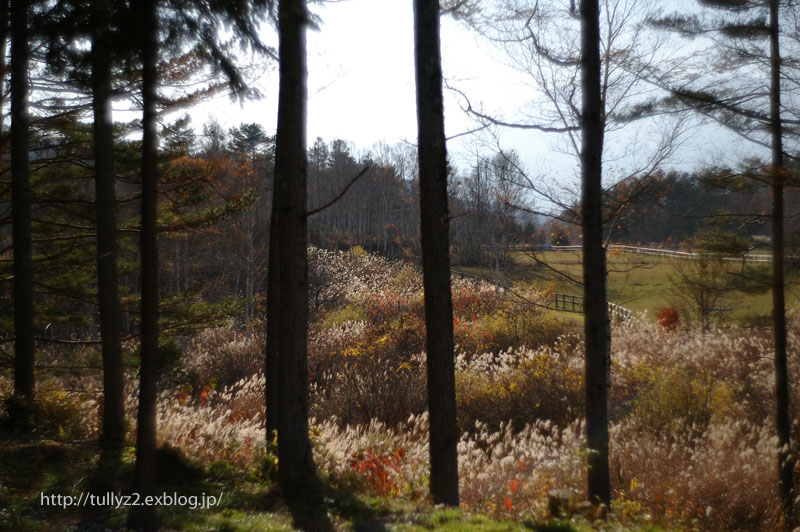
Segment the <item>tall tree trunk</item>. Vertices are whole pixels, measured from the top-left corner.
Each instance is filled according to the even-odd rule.
[[[450,276],[448,199],[447,190],[447,158],[444,127],[439,28],[439,0],[414,0],[415,26],[415,56],[417,99],[418,145],[421,210],[421,236],[426,327],[427,371],[427,385],[430,421],[430,490],[435,502],[455,506],[459,504],[457,451],[458,433],[456,415],[454,364],[453,318]]]
[[[141,261],[142,289],[141,312],[141,360],[134,491],[144,498],[153,492],[156,442],[156,399],[158,343],[158,266],[157,243],[157,187],[158,169],[157,165],[158,145],[156,116],[157,82],[157,57],[158,49],[156,0],[143,0],[141,5],[142,13],[141,22],[143,30],[141,51],[143,74],[142,200],[141,205]],[[155,529],[159,518],[153,506],[133,506],[128,516],[128,525],[133,528]]]
[[[14,393],[13,407],[8,413],[17,422],[27,425],[30,421],[35,393],[34,364],[34,322],[31,211],[32,196],[29,175],[29,146],[28,139],[29,127],[28,104],[29,83],[28,76],[29,49],[28,36],[28,1],[14,0],[11,4],[10,18],[12,43],[11,52],[11,153],[13,249],[15,352]]]
[[[108,37],[110,16],[108,0],[94,1],[92,7],[93,26],[91,61],[94,123],[93,128],[96,202],[98,292],[102,346],[104,398],[101,441],[108,446],[104,450],[104,456],[118,455],[125,437],[124,386],[121,341],[121,317],[118,284],[117,259],[115,182],[113,129],[111,111],[111,47]]]
[[[7,58],[7,42],[9,35],[9,5],[7,0],[3,0],[0,6],[0,106],[4,105],[7,97],[5,84],[7,64],[6,62]],[[5,114],[0,112],[0,131],[5,131]]]
[[[309,19],[305,0],[280,0],[279,5],[279,65],[280,79],[276,141],[276,158],[273,218],[275,224],[271,229],[270,266],[278,272],[271,272],[270,279],[274,282],[276,274],[280,284],[270,283],[268,298],[278,297],[278,304],[268,301],[273,322],[269,327],[270,363],[276,363],[278,371],[278,439],[279,481],[284,498],[291,502],[314,499],[321,493],[313,460],[308,430],[308,380],[307,357],[308,307],[307,220],[306,215],[307,191],[306,110],[307,103],[305,27]],[[277,327],[273,327],[277,312]]]
[[[267,303],[266,318],[267,322],[265,371],[266,385],[265,399],[266,403],[266,423],[267,443],[268,447],[273,443],[278,429],[280,380],[279,371],[279,360],[280,352],[279,347],[281,296],[281,289],[280,270],[278,264],[278,238],[279,230],[278,225],[279,195],[277,190],[278,182],[276,177],[273,187],[273,202],[270,219],[269,247],[267,281]]]
[[[582,182],[581,215],[583,238],[583,252],[585,363],[585,389],[586,431],[588,454],[587,497],[594,504],[610,505],[608,412],[607,408],[610,368],[610,327],[606,291],[606,259],[603,244],[602,215],[602,158],[604,135],[603,103],[601,97],[601,73],[599,23],[599,0],[582,0],[580,6],[582,34],[581,70],[582,80],[582,104],[581,121],[582,137],[581,160]]]
[[[773,303],[774,355],[776,386],[776,426],[779,450],[777,454],[779,485],[785,528],[791,531],[794,522],[793,501],[794,497],[793,478],[794,459],[791,455],[790,435],[789,394],[787,359],[787,331],[784,286],[784,174],[780,101],[781,91],[780,87],[781,61],[779,42],[779,0],[770,0],[770,70],[771,76],[770,99],[770,116],[772,140],[772,197],[773,203],[772,224],[773,272]]]

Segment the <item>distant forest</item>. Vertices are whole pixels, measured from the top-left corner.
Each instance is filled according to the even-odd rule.
[[[265,290],[274,165],[274,135],[258,124],[244,124],[226,131],[213,120],[204,126],[202,137],[194,134],[186,117],[166,126],[160,156],[164,166],[159,213],[161,288],[174,299],[176,313],[179,301],[218,301],[215,305],[202,304],[212,314],[244,311],[248,321],[254,317]],[[420,253],[418,175],[415,147],[409,144],[377,145],[364,153],[342,139],[327,142],[319,138],[308,148],[309,210],[325,207],[309,221],[309,242],[324,249],[348,249],[358,246],[391,259],[417,259]],[[33,223],[37,296],[53,336],[61,323],[94,326],[89,303],[94,255],[90,244],[94,219],[89,127],[78,121],[60,123],[58,129],[39,130],[32,152],[35,215]],[[724,230],[740,238],[761,237],[762,244],[768,244],[770,189],[747,181],[732,189],[728,173],[711,171],[690,173],[661,170],[619,183],[606,191],[606,224],[610,243],[679,248],[703,232]],[[450,171],[451,247],[454,265],[491,267],[506,262],[515,246],[580,245],[576,203],[544,206],[529,201],[525,172],[514,152],[481,157],[471,169]],[[117,145],[120,174],[118,185],[122,281],[130,297],[138,288],[137,200],[138,141],[120,141]],[[5,330],[12,330],[11,261],[2,262],[0,312]],[[9,189],[5,188],[1,236],[10,243]],[[798,244],[800,222],[795,216],[787,219],[788,244]],[[797,189],[788,189],[787,204],[796,205]],[[181,328],[189,317],[174,316],[172,326]]]

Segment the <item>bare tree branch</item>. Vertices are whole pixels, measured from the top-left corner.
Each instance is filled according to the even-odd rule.
[[[309,218],[323,211],[331,206],[341,199],[346,193],[371,167],[371,165],[367,165],[356,175],[351,180],[340,192],[336,197],[321,206],[306,212],[305,217]]]

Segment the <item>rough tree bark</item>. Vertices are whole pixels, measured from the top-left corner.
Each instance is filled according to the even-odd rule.
[[[158,146],[156,114],[157,88],[157,2],[153,0],[143,0],[141,5],[142,43],[141,47],[142,67],[143,134],[142,145],[142,186],[140,247],[141,251],[142,299],[141,304],[141,357],[139,403],[137,422],[136,461],[133,491],[145,498],[153,492],[156,443],[156,400],[158,341],[158,316],[159,310],[158,285],[157,222],[157,187],[158,169],[157,164]],[[158,516],[153,506],[133,506],[128,517],[128,527],[151,530],[158,526]]]
[[[92,38],[91,67],[94,122],[93,127],[96,202],[98,291],[102,349],[104,398],[101,441],[109,447],[103,449],[117,455],[125,438],[124,385],[121,338],[121,319],[118,282],[117,259],[115,179],[113,126],[111,112],[111,45],[109,41],[110,5],[107,0],[92,2]]]
[[[603,244],[602,211],[602,159],[604,135],[603,103],[601,97],[601,72],[598,0],[582,0],[580,4],[581,28],[581,72],[582,102],[581,125],[582,138],[581,155],[582,190],[581,203],[581,218],[583,238],[583,262],[584,302],[586,435],[588,451],[587,497],[594,504],[610,505],[608,413],[607,409],[610,363],[610,327],[606,291],[606,259]]]
[[[32,414],[35,391],[34,364],[34,322],[31,211],[32,197],[29,176],[29,155],[28,134],[29,126],[28,103],[29,86],[28,73],[29,54],[28,31],[28,1],[16,0],[11,3],[10,21],[11,25],[11,132],[12,221],[14,292],[14,323],[15,331],[14,394],[13,401],[9,406],[9,414],[15,422],[28,426]]]
[[[270,273],[267,302],[272,323],[268,325],[269,370],[277,366],[277,392],[268,391],[268,398],[274,398],[273,393],[277,393],[277,412],[279,481],[284,498],[290,502],[314,499],[320,494],[320,486],[313,460],[308,430],[308,380],[307,357],[308,295],[307,226],[306,208],[307,190],[306,112],[307,100],[306,42],[305,35],[308,14],[305,0],[280,0],[279,5],[279,70],[280,74],[273,213],[273,225],[270,229]]]
[[[0,7],[0,103],[5,103],[7,96],[6,87],[5,83],[7,74],[7,46],[10,28],[9,25],[9,7],[7,2],[3,2],[2,7]],[[0,131],[5,131],[5,117],[4,113],[0,113]]]
[[[415,59],[417,99],[418,142],[421,212],[421,236],[426,329],[427,369],[427,385],[430,421],[430,490],[435,502],[455,506],[459,505],[457,454],[458,435],[455,394],[453,322],[450,275],[448,198],[447,191],[447,158],[444,129],[439,28],[439,0],[414,0],[415,28]]]
[[[270,218],[270,230],[268,264],[266,326],[267,332],[266,336],[265,363],[266,390],[265,394],[266,406],[266,430],[268,447],[272,445],[278,429],[279,409],[279,389],[280,385],[278,357],[279,357],[278,341],[280,330],[280,298],[281,285],[277,251],[279,230],[276,204],[278,200],[276,183],[273,193],[273,203]]]
[[[784,286],[784,174],[781,113],[781,91],[780,87],[781,61],[779,42],[779,0],[770,0],[770,106],[772,193],[773,210],[772,215],[773,280],[772,291],[773,299],[774,359],[776,383],[776,426],[779,450],[777,454],[779,486],[785,529],[792,530],[794,522],[793,501],[794,497],[793,480],[794,458],[791,454],[790,435],[791,430],[789,410],[789,391],[787,357],[787,331]]]

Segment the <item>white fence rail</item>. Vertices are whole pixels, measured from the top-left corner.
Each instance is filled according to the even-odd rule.
[[[583,296],[577,295],[554,293],[553,308],[569,312],[583,313]],[[608,308],[609,314],[612,320],[622,322],[630,318],[633,314],[632,310],[608,301]],[[451,275],[463,279],[471,279],[475,281],[481,281],[496,284],[496,283],[484,277],[469,273],[455,270],[451,270]],[[505,285],[502,287],[504,291],[512,286],[510,282],[506,281]]]
[[[578,295],[554,293],[554,308],[570,312],[583,313],[583,297]],[[611,302],[607,302],[609,314],[612,320],[622,322],[632,317],[633,313],[631,310]]]
[[[695,252],[689,252],[656,248],[652,248],[612,244],[607,247],[608,250],[619,250],[632,253],[673,258],[684,259],[695,259],[701,255]],[[722,260],[741,262],[772,262],[772,256],[764,254],[746,254],[739,256],[725,256]],[[583,246],[546,246],[540,251],[581,251]],[[797,260],[797,257],[787,257],[787,260]]]

